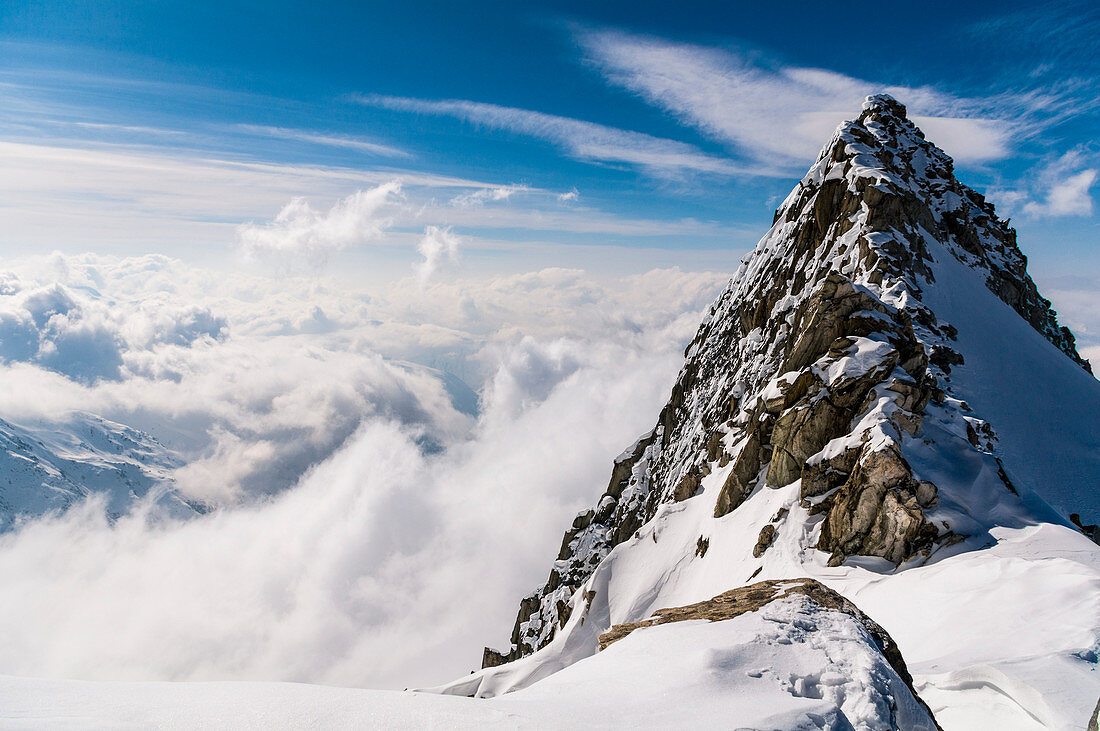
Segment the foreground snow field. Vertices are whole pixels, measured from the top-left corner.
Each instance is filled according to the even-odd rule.
[[[711,726],[720,718],[737,728],[850,728],[931,730],[936,727],[858,622],[844,613],[822,609],[800,595],[771,602],[758,611],[720,622],[699,620],[639,629],[604,650],[520,691],[490,700],[409,692],[374,691],[276,683],[116,683],[0,678],[0,720],[5,726],[31,728],[404,728],[695,728]]]
[[[951,548],[924,565],[898,570],[880,559],[861,559],[836,568],[826,566],[827,556],[804,548],[806,511],[798,505],[797,486],[757,492],[715,528],[709,503],[701,498],[665,507],[637,538],[613,550],[587,585],[597,590],[591,609],[571,621],[549,646],[529,657],[458,680],[441,691],[509,698],[515,689],[549,687],[560,669],[595,652],[598,636],[605,627],[650,616],[655,610],[705,600],[729,588],[731,575],[746,580],[762,562],[761,577],[811,576],[843,594],[884,627],[897,642],[920,694],[944,729],[1083,729],[1100,693],[1100,548],[1069,528],[1048,524],[993,529],[988,537],[975,538]],[[784,506],[791,512],[779,524],[776,541],[759,562],[751,556],[756,531]],[[670,645],[644,663],[655,667],[675,661],[675,655],[688,649]],[[702,560],[692,558],[701,532],[710,536],[710,547]],[[721,472],[712,483],[704,482],[704,494],[721,483]]]

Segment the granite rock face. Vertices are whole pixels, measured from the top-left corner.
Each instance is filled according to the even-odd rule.
[[[1090,369],[1029,276],[1014,233],[982,196],[956,180],[951,159],[923,137],[894,98],[869,96],[858,119],[840,126],[815,163],[775,213],[774,224],[711,307],[685,353],[686,361],[654,428],[617,459],[607,488],[595,507],[577,517],[567,534],[545,585],[522,600],[508,652],[485,651],[487,665],[514,660],[546,646],[565,623],[578,599],[577,591],[614,547],[630,538],[662,505],[689,500],[713,500],[716,520],[736,510],[755,490],[783,487],[800,480],[800,497],[811,515],[824,515],[815,544],[835,566],[852,556],[876,556],[898,565],[959,538],[948,521],[928,519],[939,500],[940,485],[915,472],[906,450],[924,438],[928,423],[954,453],[966,453],[994,469],[995,430],[950,393],[950,371],[964,362],[953,345],[958,331],[923,302],[922,294],[935,284],[932,251],[945,252],[979,274],[987,287],[1067,357]],[[700,488],[704,478],[721,472],[718,494]]]

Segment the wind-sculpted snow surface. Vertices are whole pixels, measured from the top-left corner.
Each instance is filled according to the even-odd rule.
[[[777,212],[774,224],[706,315],[656,427],[616,460],[609,487],[594,509],[579,515],[567,533],[546,585],[522,601],[508,653],[486,650],[482,674],[460,684],[484,695],[516,689],[595,651],[597,637],[613,623],[641,621],[658,608],[691,603],[758,579],[811,575],[836,588],[875,593],[877,584],[899,588],[882,612],[862,606],[897,637],[899,615],[926,633],[942,633],[951,620],[983,639],[983,650],[963,658],[949,654],[927,667],[949,675],[988,666],[1013,676],[1012,706],[1003,717],[1010,725],[1023,717],[1055,724],[1079,721],[1095,703],[1082,674],[1096,668],[1088,653],[1100,634],[1100,570],[1095,548],[1068,520],[1087,527],[1100,519],[1100,454],[1091,422],[1100,407],[1100,385],[1028,275],[1013,232],[980,195],[955,180],[950,158],[925,139],[895,99],[869,97],[858,120],[844,124]],[[908,576],[920,573],[934,593],[960,581],[1016,604],[995,605],[993,619],[931,606]],[[1063,631],[1057,640],[1005,613],[1027,614],[1035,596],[1027,588],[1068,576],[1063,600],[1048,619]],[[969,557],[1027,575],[1024,587],[989,586]],[[1040,667],[1057,657],[1067,662],[1057,704],[1048,701]],[[952,696],[950,714],[966,715],[967,701]],[[896,609],[915,604],[926,608],[918,618]],[[1008,646],[1032,641],[1032,656]],[[663,536],[675,526],[677,538],[668,547]]]

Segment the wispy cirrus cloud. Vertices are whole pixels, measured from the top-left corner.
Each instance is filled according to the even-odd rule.
[[[248,133],[280,139],[296,141],[325,146],[349,149],[368,154],[378,156],[401,158],[408,158],[412,155],[404,150],[358,137],[321,133],[316,131],[257,125],[240,124],[238,128]]]
[[[1082,148],[1076,148],[1056,157],[1050,158],[1023,176],[1019,187],[1003,189],[995,188],[989,191],[989,195],[1008,212],[1035,219],[1057,217],[1087,217],[1093,213],[1093,201],[1091,193],[1100,172],[1097,168],[1098,160],[1095,154],[1090,155]]]
[[[312,205],[344,199],[351,193],[399,181],[408,205],[396,207],[387,239],[408,238],[398,242],[411,256],[424,225],[455,226],[465,230],[500,231],[495,249],[509,245],[506,239],[520,231],[525,242],[538,232],[592,235],[586,243],[598,243],[607,237],[652,241],[657,238],[682,246],[684,240],[712,242],[746,234],[719,223],[683,218],[665,220],[614,213],[591,206],[563,206],[557,190],[437,174],[427,171],[392,169],[380,170],[243,160],[206,151],[150,149],[140,146],[90,144],[70,141],[38,144],[0,141],[0,243],[6,253],[89,247],[146,251],[152,240],[160,251],[175,246],[222,248],[235,242],[240,221],[269,221],[295,199],[307,194]],[[396,267],[406,271],[410,261],[401,261]],[[564,200],[574,200],[568,191]]]
[[[584,31],[578,37],[588,59],[611,84],[623,87],[701,131],[732,146],[749,159],[786,164],[803,163],[816,152],[838,123],[851,117],[866,95],[884,90],[907,104],[915,122],[956,159],[965,163],[980,163],[1006,158],[1016,137],[1028,134],[1052,101],[1041,94],[1022,94],[983,98],[960,98],[929,87],[913,87],[876,83],[823,69],[786,66],[728,49],[717,49],[612,31]]]
[[[431,100],[379,95],[355,95],[353,99],[365,105],[399,111],[458,118],[476,125],[542,139],[564,150],[569,156],[582,161],[632,165],[643,169],[651,174],[663,177],[694,173],[703,173],[729,176],[749,170],[729,159],[709,154],[690,144],[590,122],[536,111],[466,100]]]
[[[1022,71],[1036,78],[1067,74],[1076,81],[1095,90],[1096,74],[1100,69],[1100,55],[1096,51],[1096,39],[1100,33],[1100,7],[1090,0],[1053,0],[1040,4],[1033,4],[984,18],[965,27],[962,36],[968,44],[978,44],[983,52],[1014,71]],[[1093,93],[1080,96],[1079,101],[1093,108],[1100,104]]]
[[[497,202],[508,201],[514,194],[527,192],[531,189],[527,185],[513,184],[490,188],[484,188],[456,196],[450,200],[451,205],[462,208],[475,208],[483,206],[486,202]]]

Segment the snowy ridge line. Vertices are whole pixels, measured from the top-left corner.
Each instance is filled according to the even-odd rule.
[[[841,335],[878,338],[877,344],[848,342],[854,353],[837,352],[822,368],[853,368],[848,380],[859,380],[869,366],[861,347],[885,355],[890,337],[900,349],[894,366],[885,369],[891,383],[879,390],[875,408],[863,410],[863,427],[847,435],[849,445],[870,440],[869,452],[885,450],[924,417],[919,413],[933,396],[945,412],[939,418],[961,434],[984,432],[986,452],[994,448],[992,432],[983,421],[961,415],[962,401],[949,401],[939,382],[960,359],[950,344],[956,332],[921,303],[922,289],[934,285],[929,229],[952,241],[950,250],[993,282],[1027,265],[1010,230],[998,221],[982,197],[954,180],[950,158],[926,141],[896,101],[883,96],[869,99],[859,120],[842,125],[804,178],[779,208],[773,225],[707,313],[693,342],[686,348],[686,362],[654,432],[636,444],[630,457],[618,460],[608,488],[595,509],[579,515],[567,535],[545,587],[523,599],[508,654],[486,651],[484,663],[492,664],[519,657],[547,644],[572,611],[571,595],[606,554],[651,518],[658,504],[691,496],[704,475],[745,454],[737,469],[740,485],[720,512],[728,511],[742,497],[766,459],[747,453],[769,446],[766,423],[762,442],[746,424],[767,417],[758,406],[761,396],[803,363],[809,350],[821,351]],[[825,343],[804,336],[821,333],[812,321],[828,302],[810,304],[813,297],[836,300],[838,289],[854,298],[839,317],[860,320],[861,327],[835,329]],[[965,222],[968,240],[980,241],[982,258],[953,242]],[[918,413],[900,414],[883,390],[905,393],[904,402]],[[1040,322],[1056,322],[1047,302],[1035,300]],[[915,515],[910,518],[932,539],[940,534]],[[893,553],[894,561],[910,550],[903,546]],[[1050,337],[1061,332],[1051,325],[1043,335]],[[771,479],[786,477],[769,469]],[[894,417],[896,428],[883,427]],[[826,386],[845,386],[831,379]]]
[[[810,577],[782,580],[767,580],[728,591],[711,599],[686,606],[657,610],[651,618],[638,622],[618,624],[599,636],[599,648],[601,652],[637,630],[681,621],[704,620],[712,622],[729,620],[749,612],[758,611],[772,603],[789,598],[802,597],[819,610],[832,611],[850,616],[867,632],[867,641],[880,651],[891,667],[912,694],[913,698],[927,713],[927,718],[920,719],[920,725],[940,729],[927,705],[919,696],[902,655],[890,634],[843,596]],[[897,725],[899,720],[893,716],[891,723]]]

